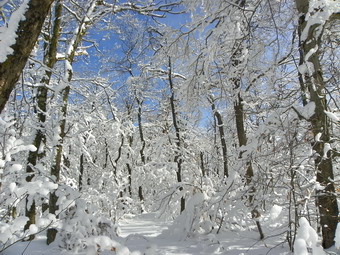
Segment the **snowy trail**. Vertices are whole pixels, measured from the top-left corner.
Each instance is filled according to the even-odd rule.
[[[258,233],[255,231],[239,231],[237,232],[231,231],[217,235],[210,234],[206,235],[198,235],[192,238],[180,242],[180,237],[160,233],[173,223],[158,218],[155,213],[148,213],[142,215],[127,217],[119,222],[119,233],[120,237],[117,241],[128,248],[135,255],[213,255],[217,254],[236,255],[289,255],[287,247],[283,247],[273,238],[266,239],[265,241],[258,241]],[[86,251],[78,253],[63,251],[59,249],[57,244],[49,246],[45,245],[46,237],[40,236],[31,243],[27,242],[19,242],[0,255],[17,255],[21,254],[26,255],[84,255],[88,254]],[[116,255],[116,253],[111,251],[104,251],[99,253],[101,255]],[[266,228],[266,234],[275,234]],[[124,255],[129,253],[119,253]]]
[[[119,224],[121,229],[120,236],[124,237],[126,241],[124,244],[132,251],[136,251],[137,250],[145,253],[145,255],[210,255],[217,254],[240,255],[263,255],[267,253],[273,245],[269,245],[263,242],[258,242],[256,239],[256,233],[252,232],[245,232],[241,233],[237,232],[232,232],[221,235],[218,238],[214,235],[201,236],[194,239],[183,241],[176,240],[176,238],[171,238],[167,236],[160,235],[163,230],[167,229],[171,222],[165,222],[157,218],[155,214],[146,214],[126,219]],[[287,250],[278,247],[267,254],[271,255],[288,254]]]
[[[163,221],[157,218],[155,214],[145,214],[133,218],[127,219],[121,222],[120,225],[121,232],[120,235],[126,239],[125,245],[132,251],[138,250],[140,251],[144,251],[146,255],[194,255],[213,254],[211,253],[201,253],[202,249],[198,245],[197,241],[190,241],[180,242],[176,240],[171,239],[160,236],[161,232],[166,229],[172,223]]]
[[[166,229],[172,223],[170,222],[166,222],[160,219],[158,219],[155,213],[149,213],[141,215],[135,217],[127,218],[121,221],[119,225],[121,230],[120,236],[125,237],[129,236],[130,235],[138,234],[142,235],[146,237],[155,237],[161,234],[162,231]]]

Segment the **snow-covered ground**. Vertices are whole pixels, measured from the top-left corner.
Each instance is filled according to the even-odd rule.
[[[125,244],[132,252],[136,249],[140,251],[146,251],[145,255],[208,255],[212,254],[249,255],[271,254],[275,255],[284,254],[289,254],[287,247],[282,248],[280,245],[271,250],[274,246],[268,241],[258,241],[256,237],[259,235],[255,232],[235,232],[225,233],[218,235],[209,235],[197,236],[184,241],[179,239],[174,236],[170,236],[165,233],[161,234],[162,230],[165,230],[170,223],[156,218],[154,214],[146,214],[127,220],[121,225],[121,234],[125,239]],[[148,251],[153,251],[154,253],[148,253]]]
[[[206,235],[196,236],[186,240],[180,240],[175,236],[162,233],[171,223],[158,218],[155,214],[150,213],[137,216],[127,217],[119,223],[121,240],[116,240],[128,248],[133,255],[209,255],[213,254],[248,255],[273,254],[271,255],[289,254],[287,246],[278,245],[278,243],[273,243],[275,238],[262,241],[257,241],[257,233],[254,231],[230,232],[217,235]],[[62,254],[66,255],[75,254],[65,251],[61,251],[56,244],[49,246],[45,245],[45,240],[42,236],[32,242],[20,242],[16,244],[4,251],[3,255],[17,255],[21,254],[28,255],[53,255]],[[124,255],[129,254],[122,250],[116,252],[112,251],[105,251],[98,253],[104,255],[111,254]],[[86,252],[78,253],[80,255],[91,254]]]
[[[267,238],[263,241],[258,241],[256,231],[243,231],[223,233],[218,235],[198,235],[184,240],[180,240],[173,235],[170,235],[164,232],[171,223],[158,218],[156,214],[149,213],[143,215],[127,217],[120,222],[119,234],[121,238],[117,241],[124,247],[115,251],[104,251],[97,253],[101,255],[129,255],[208,255],[218,254],[239,255],[286,255],[291,254],[288,249],[287,244],[281,244],[274,232],[267,233]],[[44,237],[40,237],[31,242],[20,242],[16,244],[4,251],[3,255],[59,255],[57,254],[68,255],[75,254],[86,255],[95,254],[88,251],[87,252],[75,253],[65,251],[61,251],[57,244],[46,246]],[[329,251],[329,255],[338,253]]]

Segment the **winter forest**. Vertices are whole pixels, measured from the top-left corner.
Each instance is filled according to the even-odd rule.
[[[242,255],[278,254],[315,255],[340,254],[340,226],[339,222],[340,181],[340,2],[334,0],[7,0],[0,1],[0,254],[9,255],[77,254],[86,255],[106,254],[129,255],[204,255],[219,254]]]

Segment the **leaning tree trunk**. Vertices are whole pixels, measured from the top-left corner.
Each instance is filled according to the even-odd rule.
[[[52,73],[50,70],[46,70],[45,74],[41,81],[42,85],[38,87],[36,97],[37,105],[35,108],[35,112],[37,113],[38,121],[38,126],[33,143],[37,149],[36,151],[30,151],[28,156],[26,172],[28,175],[25,181],[29,182],[33,179],[34,175],[34,168],[39,161],[45,156],[45,152],[40,150],[41,146],[46,143],[46,137],[44,131],[45,127],[44,124],[46,120],[47,100],[47,96],[48,90],[46,85],[49,85]],[[55,7],[55,16],[52,33],[51,37],[45,38],[46,42],[44,48],[46,49],[46,53],[44,56],[44,62],[46,66],[50,69],[54,66],[57,60],[56,57],[57,50],[58,40],[60,33],[60,21],[62,10],[62,0],[58,0]],[[31,224],[35,224],[36,211],[35,202],[29,203],[29,199],[26,197],[26,205],[25,216],[29,218],[29,220],[25,226],[25,230],[27,230]],[[33,241],[34,235],[32,235],[28,238]]]
[[[24,15],[25,19],[21,20],[16,33],[17,37],[15,43],[10,47],[13,49],[13,53],[7,57],[5,61],[0,63],[0,114],[4,108],[6,103],[20,76],[22,71],[35,44],[41,31],[44,21],[48,13],[53,0],[31,0],[28,4],[28,8]],[[0,44],[0,46],[4,46]]]
[[[316,202],[319,210],[323,241],[322,244],[324,248],[328,248],[333,245],[338,221],[338,216],[339,212],[335,192],[333,168],[333,156],[331,151],[325,152],[325,146],[329,144],[331,139],[330,128],[330,121],[325,112],[327,109],[327,104],[325,92],[325,84],[323,77],[322,69],[319,54],[320,56],[321,41],[325,24],[321,19],[316,23],[311,23],[314,17],[324,16],[324,11],[321,6],[315,6],[310,13],[310,0],[295,0],[297,8],[300,14],[299,21],[299,38],[300,43],[299,48],[302,59],[300,62],[299,74],[302,79],[304,87],[308,89],[310,101],[314,103],[315,109],[313,116],[309,119],[311,126],[312,133],[314,137],[321,135],[320,139],[314,141],[313,145],[313,149],[316,153],[315,162],[317,180],[325,189],[317,191]],[[305,15],[310,15],[310,18],[307,20]],[[308,91],[302,91],[303,94]]]

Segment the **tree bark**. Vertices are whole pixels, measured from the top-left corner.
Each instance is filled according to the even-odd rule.
[[[50,9],[53,0],[31,0],[28,4],[28,8],[25,14],[25,20],[21,20],[18,27],[16,40],[15,44],[10,47],[14,50],[13,54],[8,56],[5,62],[0,63],[0,114],[4,108],[7,101],[19,78],[31,52],[37,40],[42,28],[45,19]]]
[[[319,23],[308,24],[306,17],[308,13],[312,16],[322,12],[322,8],[314,8],[313,13],[309,13],[309,0],[295,0],[297,8],[300,14],[299,21],[299,35],[300,43],[299,48],[302,60],[299,61],[309,70],[300,74],[303,78],[304,87],[308,89],[310,101],[315,104],[315,111],[310,120],[312,132],[314,137],[321,133],[320,140],[313,143],[313,148],[316,152],[315,165],[317,172],[316,176],[318,181],[325,189],[317,191],[316,202],[319,210],[323,241],[322,244],[324,248],[328,248],[333,245],[338,221],[338,216],[339,212],[337,202],[337,198],[335,193],[332,152],[324,153],[325,144],[330,142],[331,137],[330,132],[330,122],[325,112],[327,108],[326,96],[324,92],[325,86],[319,54],[320,56],[321,41],[325,24]]]
[[[138,106],[138,116],[137,114],[138,122],[138,126],[140,138],[142,145],[141,149],[140,150],[140,155],[143,166],[144,167],[146,163],[146,161],[144,151],[146,143],[144,139],[144,136],[142,122],[142,103],[144,102],[138,99],[140,98],[136,97],[136,99]],[[138,189],[138,195],[141,202],[142,204],[144,200],[143,193],[143,189],[141,185],[140,185]],[[143,213],[143,208],[141,210]]]
[[[234,103],[234,108],[236,123],[237,134],[239,143],[239,147],[245,146],[247,143],[247,138],[246,131],[244,125],[244,117],[243,100],[241,96],[240,92],[238,92],[237,98]],[[250,160],[246,162],[246,175],[245,173],[246,184],[249,188],[248,200],[251,207],[253,206],[254,202],[254,193],[256,192],[256,188],[252,182],[254,176],[254,172],[253,170],[251,161]],[[256,208],[252,208],[251,214],[253,219],[255,219],[256,224],[260,235],[261,240],[265,237],[259,220],[260,214]],[[239,89],[239,79],[233,81],[236,89]],[[240,160],[242,157],[243,151],[241,149],[239,156]]]
[[[177,179],[178,183],[182,183],[182,163],[181,146],[181,142],[180,129],[178,123],[176,110],[175,105],[175,99],[174,86],[172,76],[172,72],[171,59],[169,56],[169,70],[168,75],[170,90],[171,95],[170,96],[170,103],[173,122],[173,125],[175,129],[176,135],[176,143],[175,141],[176,147],[176,154],[174,160],[177,165]],[[180,206],[180,212],[183,212],[185,209],[185,200],[183,196],[181,197]],[[179,190],[182,191],[184,187],[180,186]]]
[[[243,99],[241,93],[241,75],[237,69],[240,66],[241,62],[239,58],[242,54],[243,45],[240,45],[236,47],[231,59],[232,66],[236,69],[235,72],[238,72],[237,76],[231,79],[234,86],[234,90],[237,92],[236,97],[234,103],[234,109],[236,126],[238,139],[240,148],[247,144],[247,137],[244,122],[244,117],[245,115],[243,105]],[[255,221],[260,235],[260,239],[264,239],[264,234],[259,220],[260,214],[258,210],[254,208],[254,204],[256,189],[252,181],[253,181],[254,173],[251,160],[247,160],[246,164],[245,183],[249,188],[248,196],[249,206],[252,207],[251,212],[252,217]],[[240,7],[244,7],[246,2],[245,0],[240,0],[238,3]],[[243,150],[240,150],[239,157],[241,159],[243,154]]]
[[[78,188],[81,193],[83,187],[84,171],[84,154],[82,153],[80,157],[79,168],[79,181],[78,179],[79,185],[78,183],[79,187],[80,188]]]
[[[62,91],[62,98],[61,117],[59,123],[59,129],[60,127],[59,136],[60,138],[56,147],[56,153],[55,158],[53,164],[51,168],[51,175],[55,180],[57,184],[59,181],[61,168],[62,164],[63,144],[66,133],[65,134],[67,112],[68,104],[68,99],[70,91],[70,83],[72,79],[73,73],[72,66],[77,48],[87,30],[88,26],[91,22],[90,18],[95,8],[97,1],[93,0],[88,8],[86,13],[75,31],[71,40],[67,48],[65,63],[65,71],[64,76],[61,82],[63,82],[65,87]],[[49,209],[49,213],[55,214],[58,209],[57,202],[58,198],[55,191],[50,194]],[[52,243],[55,239],[57,232],[56,228],[51,228],[47,230],[47,244]]]
[[[34,168],[39,160],[40,160],[44,157],[45,153],[44,151],[41,151],[41,146],[46,143],[46,137],[44,131],[45,127],[44,124],[46,120],[47,100],[47,96],[48,90],[46,86],[49,84],[52,74],[50,70],[46,70],[45,75],[41,80],[42,86],[38,87],[36,97],[37,105],[35,108],[35,112],[37,113],[38,121],[38,127],[33,143],[37,149],[36,151],[30,151],[28,157],[26,172],[28,175],[25,181],[30,182],[34,177]],[[57,60],[56,57],[58,43],[58,39],[60,34],[60,20],[62,12],[62,6],[61,1],[63,0],[58,0],[55,9],[55,17],[53,26],[52,37],[50,38],[45,38],[46,41],[45,46],[46,52],[44,56],[44,62],[47,67],[51,69],[55,64]],[[25,214],[29,219],[24,229],[27,230],[31,224],[35,224],[36,211],[35,204],[35,200],[30,206],[28,203],[28,199],[26,199],[26,209]],[[31,235],[28,240],[33,240],[35,235]]]
[[[219,131],[220,139],[222,150],[224,177],[229,177],[228,162],[227,153],[227,149],[225,136],[224,129],[224,125],[221,114],[219,112],[216,108],[214,101],[212,97],[209,98],[209,99],[214,116],[217,122],[217,127]]]
[[[61,111],[60,130],[59,135],[60,139],[56,147],[56,153],[55,157],[54,162],[51,168],[51,177],[54,178],[55,183],[59,183],[62,163],[63,143],[66,134],[65,132],[68,101],[68,98],[71,86],[67,85],[63,92],[62,105]],[[50,193],[49,204],[49,213],[55,214],[59,208],[58,204],[57,206],[58,197],[55,191]],[[55,239],[57,232],[56,228],[49,228],[47,231],[47,244],[52,243]],[[71,81],[71,74],[69,78]]]

